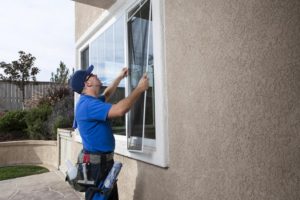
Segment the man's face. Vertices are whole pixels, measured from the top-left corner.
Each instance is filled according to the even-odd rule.
[[[86,82],[91,86],[93,86],[93,88],[97,88],[99,91],[101,86],[102,86],[102,82],[100,80],[97,76],[97,75],[91,73],[86,79]]]

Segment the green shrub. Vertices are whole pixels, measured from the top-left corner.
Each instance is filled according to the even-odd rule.
[[[47,120],[52,111],[52,109],[50,105],[46,104],[42,104],[36,108],[34,108],[28,111],[27,115],[26,113],[26,118],[27,130],[26,128],[27,134],[28,134],[30,139],[42,139],[44,140],[51,139],[51,136],[46,127],[47,127]]]
[[[39,104],[47,104],[52,106],[52,112],[45,123],[45,127],[47,134],[48,132],[49,139],[56,140],[57,136],[57,128],[68,128],[72,127],[74,112],[73,94],[74,94],[67,85],[54,85],[48,89],[47,93],[44,97],[39,100]]]
[[[53,126],[52,131],[52,135],[54,138],[55,139],[56,139],[57,131],[58,128],[68,128],[72,127],[72,122],[71,120],[66,118],[66,117],[59,115],[55,120],[53,125],[51,126]]]
[[[70,96],[66,96],[55,103],[52,108],[52,112],[47,121],[47,129],[51,136],[51,139],[56,139],[57,135],[57,128],[68,128],[72,127],[73,120],[74,116],[74,110],[73,95],[68,95]]]
[[[15,139],[28,139],[56,140],[57,134],[57,128],[68,128],[72,127],[73,120],[74,116],[73,93],[66,87],[51,87],[48,92],[46,96],[38,100],[34,104],[32,103],[29,105],[35,105],[30,107],[27,111],[18,111],[8,112],[2,116],[0,116],[0,141],[5,141]]]
[[[16,139],[20,138],[25,139],[27,135],[26,136],[25,130],[27,127],[25,120],[25,117],[27,112],[26,111],[22,111],[18,110],[17,111],[13,111],[7,112],[1,117],[0,118],[0,133],[1,137],[0,138],[1,141],[8,140]]]
[[[72,93],[68,87],[69,86],[53,85],[52,87],[48,88],[47,93],[44,97],[39,100],[39,104],[45,104],[55,105],[55,104],[68,96],[73,96],[73,91]]]
[[[74,115],[73,96],[73,92],[65,85],[61,85],[53,84],[48,90],[45,96],[31,102],[28,102],[29,106],[28,115],[26,118],[26,122],[28,127],[27,132],[31,139],[45,139],[56,140],[57,134],[57,128],[68,128],[72,127],[73,119]]]

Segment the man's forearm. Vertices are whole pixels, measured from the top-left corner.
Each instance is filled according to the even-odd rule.
[[[116,90],[117,87],[122,79],[122,77],[119,77],[115,79],[112,84],[108,86],[105,90],[103,94],[105,95],[106,101],[107,101]]]
[[[147,90],[149,86],[148,83],[148,79],[145,73],[142,78],[140,80],[137,86],[132,92],[129,96],[124,99],[120,101],[116,104],[112,105],[112,106],[108,114],[108,117],[111,118],[119,117],[124,116],[143,93],[143,92]]]
[[[122,109],[122,113],[123,115],[129,111],[129,110],[132,106],[138,99],[140,96],[144,91],[138,88],[136,88],[136,89],[132,91],[132,92],[129,96],[122,100],[117,103],[117,106]]]

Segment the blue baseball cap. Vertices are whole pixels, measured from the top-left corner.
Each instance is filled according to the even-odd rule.
[[[85,70],[77,70],[71,78],[70,81],[70,85],[73,91],[78,92],[76,93],[81,94],[82,91],[84,87],[84,84],[86,80],[87,76],[89,76],[93,70],[95,66],[91,65]]]

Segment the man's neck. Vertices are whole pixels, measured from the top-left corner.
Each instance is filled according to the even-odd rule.
[[[96,98],[98,97],[98,93],[97,95],[94,91],[88,90],[86,90],[82,93],[89,96],[92,96]]]

